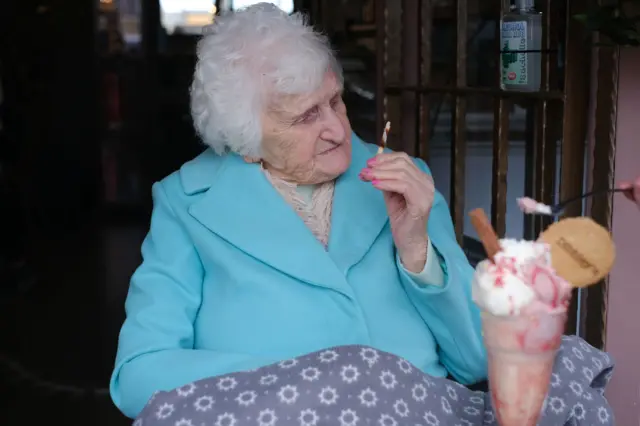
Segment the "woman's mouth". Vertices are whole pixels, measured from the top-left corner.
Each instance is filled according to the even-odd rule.
[[[336,144],[336,145],[319,153],[318,155],[322,155],[327,154],[341,147],[341,144]]]

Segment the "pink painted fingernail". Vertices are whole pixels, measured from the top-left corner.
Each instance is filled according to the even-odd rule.
[[[372,158],[367,161],[367,165],[371,167],[372,166],[376,163],[376,159],[374,158]]]
[[[379,184],[379,180],[375,179],[370,183],[375,186]]]

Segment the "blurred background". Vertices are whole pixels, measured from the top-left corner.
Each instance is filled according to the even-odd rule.
[[[151,208],[150,186],[205,149],[194,133],[189,111],[189,87],[195,63],[195,46],[202,28],[220,12],[259,2],[247,0],[9,0],[0,10],[0,407],[0,426],[21,426],[57,422],[72,425],[117,426],[131,424],[113,408],[106,389],[113,364],[129,277],[140,261],[139,247],[147,229]],[[465,214],[477,206],[491,212],[494,225],[501,235],[534,238],[550,221],[522,218],[514,201],[525,194],[548,202],[576,195],[589,187],[606,187],[613,183],[618,70],[618,49],[593,50],[590,33],[571,17],[586,10],[587,1],[539,0],[535,5],[543,14],[543,48],[538,54],[543,73],[540,91],[508,94],[498,87],[500,44],[497,36],[501,16],[511,4],[504,0],[283,0],[273,2],[287,12],[304,11],[313,24],[329,36],[345,71],[345,99],[354,131],[367,141],[376,142],[386,120],[392,120],[391,146],[428,160],[438,188],[450,203],[458,237],[473,263],[485,255]],[[607,281],[575,298],[569,332],[577,332],[598,347],[605,345]],[[575,206],[568,215],[589,214],[608,227],[612,226],[612,199],[604,197],[594,206]]]

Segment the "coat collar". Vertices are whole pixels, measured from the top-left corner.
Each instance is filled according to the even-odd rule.
[[[352,294],[345,277],[349,269],[362,259],[380,233],[387,221],[387,215],[382,194],[369,184],[361,181],[358,175],[368,159],[374,156],[377,147],[365,143],[354,134],[352,138],[352,159],[350,167],[336,182],[328,250],[324,249],[299,217],[267,180],[258,165],[245,163],[243,159],[235,155],[218,156],[209,149],[180,169],[180,176],[185,193],[192,195],[203,193],[189,208],[189,213],[205,227],[242,251],[280,271],[313,285],[331,288],[348,296]]]

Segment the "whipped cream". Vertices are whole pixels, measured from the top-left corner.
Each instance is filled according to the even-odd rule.
[[[505,239],[500,241],[502,250],[495,255],[494,262],[487,260],[480,263],[476,269],[473,287],[473,299],[480,308],[497,316],[511,316],[543,311],[554,313],[566,311],[571,292],[571,285],[556,274],[552,267],[549,247],[546,243]]]

